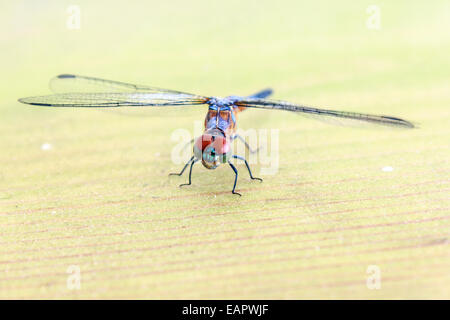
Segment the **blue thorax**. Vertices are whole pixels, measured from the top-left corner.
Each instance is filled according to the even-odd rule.
[[[208,100],[207,104],[208,104],[210,109],[213,110],[218,110],[220,107],[220,110],[226,111],[227,110],[231,110],[231,107],[235,107],[234,104],[238,101],[242,99],[242,97],[236,96],[230,96],[223,98],[219,98],[213,97]]]
[[[236,119],[233,110],[237,106],[233,105],[238,101],[242,99],[242,97],[236,96],[230,96],[223,98],[218,98],[214,97],[209,99],[207,103],[209,106],[209,110],[222,111],[231,111],[231,117],[233,122],[236,123]],[[218,112],[216,118],[211,118],[207,124],[207,128],[217,127],[224,131],[229,127],[230,123],[226,120],[221,118]]]

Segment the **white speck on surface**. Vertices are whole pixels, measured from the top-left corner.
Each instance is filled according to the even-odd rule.
[[[394,168],[390,166],[386,166],[382,168],[382,171],[385,172],[390,172],[394,171]]]
[[[52,145],[49,143],[45,143],[41,145],[41,150],[46,151],[47,151],[52,149]]]

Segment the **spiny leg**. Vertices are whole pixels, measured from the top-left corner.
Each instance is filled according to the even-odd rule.
[[[236,159],[238,159],[244,161],[249,173],[251,179],[254,180],[258,180],[262,182],[263,180],[261,178],[253,177],[250,167],[246,159],[242,157],[237,155],[233,155],[232,157]]]
[[[237,134],[236,134],[231,137],[231,141],[232,141],[237,138],[242,142],[243,142],[247,150],[252,154],[257,153],[260,149],[260,147],[255,148],[257,149],[252,149],[248,143],[247,143],[243,137]]]
[[[193,165],[199,160],[197,159],[196,159],[192,161],[190,166],[189,177],[189,183],[181,184],[178,186],[181,187],[187,185],[191,185],[191,178]]]
[[[236,186],[238,177],[238,172],[234,165],[233,164],[229,162],[230,167],[232,168],[235,173],[235,178],[233,187],[232,192],[232,194],[236,194],[240,196],[241,196],[241,194],[236,192],[235,191]]]
[[[185,169],[186,171],[187,166],[193,161],[194,161],[194,158],[196,157],[192,156],[192,158],[187,162],[186,163],[180,173],[169,173],[169,176],[181,176],[183,173]]]

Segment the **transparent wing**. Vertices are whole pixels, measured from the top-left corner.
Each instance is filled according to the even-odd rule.
[[[61,93],[84,92],[88,93],[101,92],[135,92],[158,93],[188,94],[183,92],[153,87],[133,84],[103,79],[92,77],[69,74],[61,74],[51,79],[49,83],[50,89],[55,93]]]
[[[137,107],[160,106],[174,106],[197,105],[204,104],[208,99],[203,97],[180,93],[157,93],[135,92],[115,92],[111,93],[66,93],[43,96],[30,97],[18,99],[20,102],[33,105],[55,107]]]
[[[337,120],[337,124],[350,125],[357,123],[375,124],[403,128],[414,128],[414,124],[408,121],[396,117],[380,115],[373,115],[360,113],[322,109],[300,105],[292,104],[287,102],[262,99],[244,99],[234,103],[238,106],[253,108],[271,109],[278,110],[283,110],[300,113],[306,115],[311,116],[319,120],[324,120],[328,122],[327,120]]]

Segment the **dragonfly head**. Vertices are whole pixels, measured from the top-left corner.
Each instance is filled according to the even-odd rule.
[[[198,138],[195,143],[193,148],[194,154],[197,159],[201,159],[203,166],[209,169],[213,169],[217,168],[220,164],[225,163],[228,161],[230,154],[230,144],[226,137],[222,131],[218,129],[212,129],[206,131],[203,135]]]

